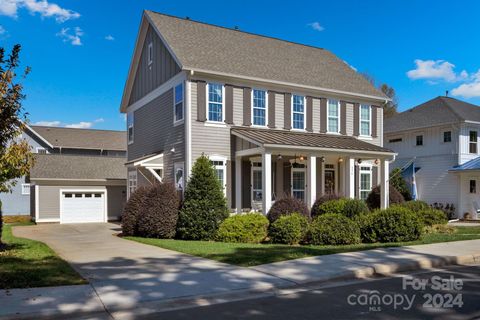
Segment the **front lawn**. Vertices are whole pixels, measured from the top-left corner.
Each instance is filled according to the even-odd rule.
[[[86,282],[78,273],[71,268],[69,264],[57,256],[55,252],[43,243],[27,239],[14,237],[12,234],[12,225],[4,225],[3,229],[2,242],[6,244],[5,250],[0,252],[0,289],[40,287],[49,286],[72,285],[85,284]]]
[[[410,245],[426,244],[455,241],[480,239],[480,227],[456,227],[456,232],[452,234],[443,234],[437,233],[424,235],[422,239],[410,242],[362,244],[334,246],[330,245],[322,246],[307,245],[305,246],[295,246],[272,244],[227,243],[208,241],[192,241],[161,239],[154,239],[134,237],[125,237],[127,239],[172,250],[219,261],[222,262],[246,267],[275,262],[306,257],[365,250],[386,247],[394,247]]]

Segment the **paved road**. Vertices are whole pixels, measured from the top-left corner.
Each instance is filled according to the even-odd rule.
[[[474,319],[480,318],[480,265],[475,266],[454,266],[428,272],[405,274],[390,278],[385,278],[368,281],[357,281],[353,283],[320,287],[301,292],[272,297],[241,301],[191,309],[187,309],[162,313],[145,319],[207,319],[211,320],[218,319],[224,320],[229,319],[335,319]],[[448,279],[452,276],[462,282],[454,284],[458,287],[448,290],[436,290],[433,276],[438,276],[444,279]],[[364,297],[372,297],[372,290],[377,290],[383,300],[383,304],[361,305]],[[403,280],[413,278],[416,285],[421,286],[419,280],[429,280],[430,283],[425,286],[425,290],[414,290],[411,284],[407,284],[407,289],[402,289]],[[454,307],[443,307],[450,300],[449,293],[454,298],[458,294],[462,295],[456,300],[452,300]],[[428,301],[424,294],[430,294],[434,299],[432,307],[424,305]],[[391,300],[387,296],[391,297],[400,303],[403,296],[403,303],[394,307],[393,303],[389,305]],[[410,308],[406,299],[414,299]],[[350,302],[358,304],[352,306],[348,301],[350,296]],[[455,282],[449,281],[450,285]]]

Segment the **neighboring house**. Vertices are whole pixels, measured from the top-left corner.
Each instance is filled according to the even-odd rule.
[[[385,120],[385,146],[397,152],[398,156],[392,167],[402,168],[414,162],[416,169],[416,182],[418,198],[431,204],[436,202],[445,204],[450,203],[455,205],[457,216],[462,217],[464,213],[471,213],[475,218],[477,212],[480,208],[480,190],[477,186],[480,182],[480,164],[478,142],[478,134],[480,130],[480,107],[449,97],[437,97],[420,105]]]
[[[20,138],[27,140],[32,148],[32,152],[36,153],[34,166],[27,177],[22,177],[18,182],[12,193],[1,194],[0,199],[3,204],[3,215],[32,215],[36,222],[60,222],[64,223],[81,222],[101,222],[109,220],[118,219],[121,214],[126,197],[126,174],[124,168],[126,157],[126,132],[120,131],[81,129],[35,126],[27,126]]]
[[[238,211],[252,208],[267,211],[275,200],[287,194],[303,199],[310,207],[318,196],[327,193],[338,193],[349,197],[366,198],[373,185],[382,184],[384,191],[390,161],[394,159],[395,153],[383,147],[383,115],[382,104],[388,99],[352,68],[327,50],[152,12],[145,11],[142,20],[120,108],[127,115],[128,145],[128,194],[132,193],[138,186],[159,181],[174,182],[179,190],[184,188],[184,179],[189,176],[194,161],[203,153],[209,157],[224,188],[229,207]],[[388,206],[388,198],[382,190],[382,206]]]

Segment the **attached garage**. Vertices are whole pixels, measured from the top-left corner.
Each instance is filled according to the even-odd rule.
[[[107,218],[106,214],[107,210],[106,203],[106,194],[104,190],[92,190],[86,191],[76,190],[61,190],[60,197],[60,223],[77,223],[106,222]]]

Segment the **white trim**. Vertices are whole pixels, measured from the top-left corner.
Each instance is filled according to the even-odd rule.
[[[185,149],[185,176],[188,181],[191,173],[192,165],[192,139],[191,134],[192,130],[191,125],[192,121],[191,106],[191,81],[186,79],[185,84],[185,100],[186,100],[184,109],[185,113],[184,118],[185,116],[185,144],[186,142]]]
[[[340,100],[336,99],[329,99],[331,98],[327,99],[327,108],[326,113],[327,119],[327,133],[330,134],[340,134],[341,130],[341,120],[340,122],[341,116],[341,105]],[[337,131],[331,131],[329,127],[329,122],[330,114],[329,116],[330,101],[336,101],[337,109]]]
[[[127,199],[129,199],[132,193],[132,192],[130,189],[130,181],[135,181],[135,186],[133,192],[138,188],[138,173],[137,169],[133,170],[128,170],[127,179]]]
[[[359,138],[363,138],[363,139],[367,138],[372,138],[372,106],[369,104],[360,104],[359,107],[359,124],[358,122],[359,128]],[[367,135],[363,135],[361,131],[362,131],[362,125],[361,127],[362,121],[366,121],[367,120],[362,120],[361,113],[362,106],[368,106],[369,110],[369,118],[368,122],[369,126],[369,134]]]
[[[252,127],[261,128],[267,128],[268,126],[268,101],[269,95],[268,90],[260,88],[253,88],[252,87],[250,101],[251,99],[251,121]],[[260,125],[254,124],[254,93],[255,89],[257,91],[261,91],[265,92],[265,125]],[[261,108],[256,108],[259,109]]]
[[[228,186],[227,179],[227,157],[220,155],[210,155],[212,156],[208,156],[208,157],[210,161],[219,161],[223,162],[223,165],[214,165],[215,169],[219,169],[223,170],[223,178],[222,176],[223,182],[223,186],[222,186],[225,197],[226,195],[227,184]]]
[[[35,185],[34,187],[35,191],[35,222],[38,222],[39,220],[39,185]]]
[[[162,177],[154,170],[162,170],[162,175],[164,175],[164,168],[162,167],[147,167],[146,169],[160,182],[162,183],[163,181],[163,177]]]
[[[222,126],[226,126],[225,119],[225,84],[221,82],[207,82],[206,87],[205,85],[206,93],[206,118],[205,125],[217,125],[221,124]],[[222,94],[222,100],[221,104],[222,108],[222,117],[221,121],[213,121],[209,119],[209,107],[210,103],[209,96],[209,89],[210,85],[219,85],[221,86]],[[218,102],[211,102],[214,103],[218,104]]]
[[[263,204],[263,199],[264,193],[263,195],[262,180],[262,174],[260,177],[260,189],[256,188],[254,188],[254,178],[253,180],[254,171],[257,171],[261,173],[263,169],[262,161],[262,157],[256,157],[254,158],[250,158],[251,168],[250,173],[251,189],[250,193],[251,201],[251,207],[253,208],[257,208],[262,202]],[[256,191],[260,191],[262,195],[262,197],[260,201],[256,200],[254,200],[254,192]],[[252,165],[254,164],[252,163],[260,163],[260,167]]]
[[[368,163],[361,163],[363,164],[358,164],[359,181],[358,182],[358,198],[363,200],[367,200],[361,198],[361,192],[369,192],[372,190],[373,186],[373,172],[372,168],[373,168],[372,164]],[[361,186],[361,178],[362,174],[367,174],[368,172],[370,183],[370,189],[362,189]],[[362,170],[362,167],[367,167],[370,169],[368,170]]]
[[[235,152],[235,156],[238,157],[254,155],[260,154],[264,152],[265,150],[264,148],[260,147],[256,148],[248,149],[237,151]]]
[[[332,148],[324,148],[304,146],[290,145],[265,144],[263,147],[266,148],[271,148],[273,149],[278,148],[298,150],[307,150],[312,151],[337,153],[350,154],[354,153],[355,154],[377,155],[392,156],[398,155],[397,153],[391,152],[371,151],[365,150],[352,150]]]
[[[30,195],[31,193],[31,187],[30,183],[22,183],[21,186],[21,195]],[[28,189],[28,194],[27,192],[26,194],[24,189]]]
[[[176,126],[183,124],[185,120],[185,86],[183,81],[173,86],[173,125]],[[182,105],[182,118],[178,120],[176,118],[176,105],[178,104],[181,103]],[[182,96],[181,101],[177,102],[176,99],[176,90],[180,85],[182,88]]]
[[[62,217],[63,210],[62,199],[62,194],[66,192],[69,193],[103,193],[104,195],[104,213],[103,222],[108,222],[108,209],[107,188],[103,188],[105,189],[60,189],[59,192],[59,202],[60,200],[59,207],[60,208],[59,215],[60,215],[59,222],[63,224]]]
[[[302,94],[292,93],[290,99],[291,97],[290,105],[290,109],[291,113],[290,117],[291,129],[293,131],[305,131],[306,129],[307,114],[306,105],[306,99],[305,95]],[[304,115],[303,124],[303,129],[295,128],[294,127],[293,116],[294,112],[293,105],[293,100],[294,96],[302,97],[303,99],[303,117]],[[296,112],[294,113],[300,114],[300,112]]]
[[[164,154],[165,153],[160,153],[160,154],[144,159],[141,160],[133,163],[134,166],[141,166],[146,162],[147,162],[161,158],[163,158]],[[151,165],[154,166],[158,166],[158,164],[154,164],[156,165]]]
[[[36,147],[35,149],[35,153],[40,154],[42,153],[39,152],[40,150],[45,151],[45,154],[48,154],[48,150],[46,148],[42,147]]]
[[[305,164],[303,168],[296,168],[292,167],[291,170],[290,176],[291,186],[290,190],[292,198],[293,196],[294,198],[293,192],[296,191],[301,191],[303,190],[303,194],[304,196],[302,200],[306,203],[307,193],[307,175],[306,166]],[[298,189],[294,189],[293,182],[293,176],[294,172],[303,172],[304,176],[304,182],[303,189]]]
[[[35,222],[38,223],[49,223],[60,222],[60,219],[55,218],[53,219],[35,219]]]
[[[42,141],[47,144],[50,148],[54,148],[54,146],[39,134],[32,128],[28,125],[25,123],[22,124],[35,135]]]

